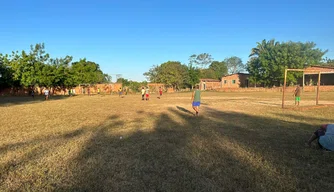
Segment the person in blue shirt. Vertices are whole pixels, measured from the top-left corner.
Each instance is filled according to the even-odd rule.
[[[308,141],[307,144],[309,147],[313,141],[318,140],[318,144],[320,147],[321,148],[330,151],[334,151],[334,124],[325,124],[320,127],[320,129],[316,130],[312,135]]]

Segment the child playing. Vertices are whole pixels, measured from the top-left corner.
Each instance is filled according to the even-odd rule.
[[[48,100],[49,96],[49,90],[46,88],[44,92],[45,98],[45,100]]]
[[[300,98],[301,90],[299,85],[298,84],[295,90],[293,95],[295,96],[295,105],[298,105],[299,107],[300,102]]]
[[[145,90],[143,86],[141,92],[142,96],[142,100],[145,100]]]
[[[199,110],[201,98],[201,95],[198,84],[196,87],[196,90],[193,92],[192,97],[192,106],[196,113],[195,115],[198,116],[199,114]]]
[[[161,98],[162,94],[162,89],[163,88],[159,87],[159,100]]]

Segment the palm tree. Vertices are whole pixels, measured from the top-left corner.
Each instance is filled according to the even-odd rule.
[[[251,49],[251,55],[250,53],[249,57],[258,56],[262,53],[267,51],[273,47],[276,46],[280,45],[279,44],[279,42],[276,42],[275,39],[272,39],[268,41],[267,42],[265,38],[261,43],[259,42],[257,42],[257,47]]]

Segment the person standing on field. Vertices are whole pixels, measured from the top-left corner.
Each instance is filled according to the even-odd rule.
[[[298,105],[299,107],[300,101],[301,89],[299,85],[298,84],[294,92],[295,100],[295,105]]]
[[[49,96],[49,91],[47,87],[44,92],[45,98],[45,100],[48,100]]]
[[[162,96],[162,92],[163,92],[161,87],[159,87],[159,98],[160,100]]]
[[[31,91],[31,95],[34,100],[34,97],[35,93],[33,89]]]
[[[145,90],[143,86],[141,90],[142,100],[145,100]]]
[[[195,111],[195,115],[198,116],[199,114],[199,110],[201,99],[201,93],[199,89],[199,87],[197,84],[196,89],[193,93],[192,96],[192,106]]]

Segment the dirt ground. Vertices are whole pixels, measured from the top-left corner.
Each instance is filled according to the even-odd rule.
[[[165,94],[160,100],[154,93],[149,101],[142,101],[140,95],[130,95],[120,98],[116,95],[105,95],[62,97],[53,97],[45,102],[41,96],[34,99],[27,97],[0,97],[0,191],[334,191],[334,153],[320,150],[315,142],[311,148],[304,147],[304,143],[321,124],[334,122],[334,92],[320,93],[320,106],[315,107],[315,93],[306,93],[301,96],[301,107],[296,107],[291,92],[286,95],[286,109],[281,109],[281,93],[227,93],[203,92],[199,118],[194,116],[191,106],[190,93]]]

